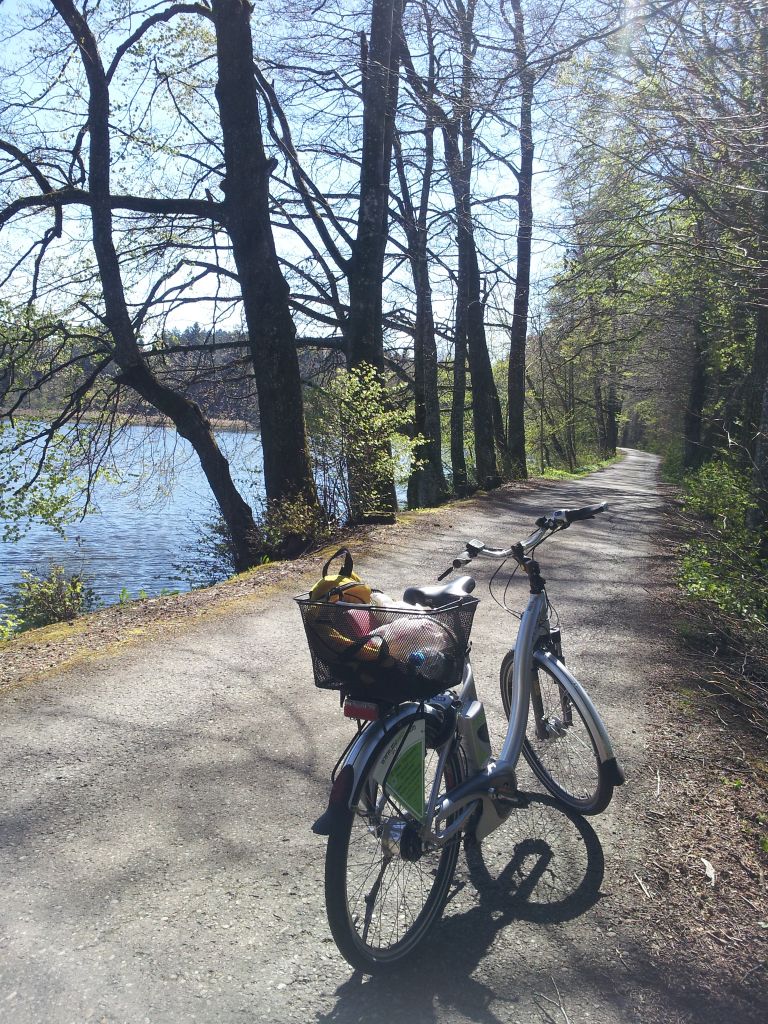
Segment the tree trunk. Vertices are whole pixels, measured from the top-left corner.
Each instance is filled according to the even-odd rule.
[[[423,258],[419,257],[419,271],[414,273],[416,292],[416,327],[414,341],[414,373],[415,431],[426,440],[416,449],[415,456],[422,464],[411,474],[408,487],[408,505],[413,508],[438,505],[448,498],[448,490],[443,469],[440,410],[438,392],[437,355],[427,262],[425,253]]]
[[[762,373],[762,399],[753,448],[753,479],[757,494],[757,506],[753,513],[750,525],[760,531],[761,554],[768,559],[768,168],[766,164],[765,155],[768,150],[768,13],[763,6],[759,11],[760,23],[760,70],[759,87],[762,130],[762,152],[761,177],[762,195],[759,201],[759,233],[757,249],[760,260],[760,275],[756,286],[757,304],[753,376]]]
[[[302,500],[311,509],[317,509],[317,497],[310,464],[303,412],[303,398],[296,344],[296,334],[289,306],[289,289],[280,269],[271,226],[269,203],[270,177],[276,162],[267,158],[263,144],[258,94],[253,69],[253,50],[250,23],[251,6],[244,0],[212,0],[212,17],[216,32],[218,73],[216,92],[223,137],[225,169],[225,223],[230,237],[241,290],[258,396],[264,464],[264,481],[268,501]]]
[[[622,402],[617,395],[617,380],[618,368],[612,352],[609,362],[609,369],[608,392],[606,406],[606,435],[608,456],[615,456],[618,443],[618,417],[621,411]]]
[[[388,234],[388,209],[394,123],[398,95],[402,0],[372,0],[370,42],[361,36],[361,64],[363,111],[363,132],[357,231],[352,253],[348,263],[349,313],[343,329],[347,350],[348,365],[352,367],[364,362],[384,371],[382,308],[383,267]]]
[[[753,469],[752,475],[757,497],[756,507],[748,513],[747,520],[751,528],[759,531],[761,540],[761,551],[764,557],[768,558],[768,365],[764,370],[760,416],[755,426],[751,449]],[[763,278],[756,319],[756,336],[755,347],[765,345],[768,349],[768,278]]]
[[[684,436],[683,465],[685,469],[695,469],[701,466],[705,457],[702,435],[703,413],[707,391],[708,378],[707,369],[707,340],[697,319],[693,326],[693,351],[688,398],[684,412],[684,422],[683,426]]]
[[[548,433],[551,445],[554,449],[557,456],[564,464],[567,460],[567,454],[556,428],[555,420],[543,394],[543,385],[544,375],[542,371],[542,395],[536,395],[536,400],[539,406],[539,419],[540,443],[542,451],[541,462],[542,471],[551,464],[545,440],[546,433]],[[528,390],[535,393],[535,389],[530,377],[526,374],[526,382]],[[549,430],[545,432],[545,422]]]
[[[534,76],[528,66],[524,19],[520,0],[511,0],[514,17],[514,42],[521,90],[520,107],[520,167],[518,179],[518,205],[519,217],[516,243],[517,251],[515,287],[512,322],[510,330],[510,352],[508,378],[508,459],[512,475],[523,479],[527,477],[524,411],[525,383],[525,357],[528,323],[533,215],[532,197],[534,148],[532,124],[532,111]]]
[[[748,513],[748,525],[760,532],[761,540],[761,550],[764,557],[768,557],[768,375],[763,386],[763,397],[760,422],[756,437],[755,444],[753,478],[757,496],[756,507]]]
[[[595,433],[597,444],[597,449],[600,456],[605,457],[608,453],[608,446],[606,426],[605,407],[600,378],[596,373],[593,379],[593,393],[595,420]]]
[[[569,360],[566,375],[566,386],[565,390],[566,398],[565,408],[566,414],[566,448],[569,470],[573,471],[577,463],[577,449],[575,429],[576,418],[574,368],[573,360]]]
[[[484,326],[484,304],[481,297],[479,268],[472,219],[470,190],[471,178],[472,139],[467,126],[462,135],[462,154],[459,143],[458,126],[454,123],[444,128],[446,159],[456,209],[458,262],[455,328],[456,346],[464,347],[468,356],[472,383],[472,405],[477,481],[479,488],[488,489],[498,487],[502,481],[497,468],[495,439],[499,428],[503,432],[501,411],[487,347]]]
[[[208,422],[197,405],[157,380],[145,360],[138,343],[127,305],[118,257],[113,240],[110,186],[109,88],[96,41],[86,21],[70,0],[53,0],[54,6],[66,24],[80,50],[89,89],[89,153],[88,176],[91,205],[93,244],[103,292],[106,324],[114,343],[114,360],[122,372],[122,377],[139,395],[172,420],[179,433],[192,444],[230,532],[235,547],[235,566],[239,571],[256,563],[261,555],[258,537],[251,510],[232,483],[228,462],[218,447]]]
[[[363,111],[363,137],[357,231],[346,273],[349,291],[349,313],[342,326],[348,367],[353,368],[365,362],[377,369],[383,378],[384,362],[382,294],[385,252],[388,236],[388,211],[394,125],[399,79],[402,0],[372,0],[370,43],[361,35],[361,64]],[[382,480],[375,485],[374,508],[366,510],[359,498],[362,488],[351,471],[349,485],[354,521],[393,522],[398,505],[392,479]]]
[[[452,399],[450,419],[450,436],[453,489],[458,496],[465,496],[472,491],[468,477],[466,463],[464,429],[466,392],[466,346],[465,335],[457,327],[454,340],[454,353]]]
[[[474,234],[473,229],[466,239],[468,268],[467,348],[472,382],[472,402],[478,486],[486,490],[500,486],[502,479],[498,469],[496,453],[496,445],[499,440],[506,449],[502,412],[488,350],[484,324],[485,304],[481,296],[481,283]],[[471,211],[468,222],[471,228]]]
[[[754,455],[756,441],[761,415],[763,392],[763,384],[768,367],[768,314],[761,304],[761,290],[758,286],[755,293],[755,302],[757,306],[754,323],[754,339],[751,364],[745,383],[743,416],[744,428],[744,442],[750,454]]]
[[[429,270],[427,221],[434,156],[434,127],[428,114],[424,130],[425,156],[418,215],[411,198],[401,148],[396,144],[395,154],[403,208],[403,224],[408,246],[408,255],[414,282],[416,305],[414,341],[414,430],[426,440],[416,451],[415,456],[422,464],[411,473],[408,485],[408,503],[411,508],[439,505],[449,496],[443,468],[441,417],[438,388],[438,365]]]

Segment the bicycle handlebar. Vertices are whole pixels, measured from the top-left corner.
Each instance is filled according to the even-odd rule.
[[[574,522],[580,520],[594,518],[595,515],[607,510],[607,502],[601,502],[601,503],[566,512],[569,522]]]
[[[462,568],[479,555],[501,559],[509,557],[522,548],[521,554],[532,550],[550,534],[566,528],[575,522],[590,519],[607,509],[607,502],[597,504],[575,509],[563,509],[554,511],[548,515],[539,517],[536,521],[537,530],[522,542],[507,549],[494,549],[477,540],[468,541],[463,551],[452,561],[452,565],[437,578],[441,581],[455,569]]]
[[[558,528],[564,528],[574,522],[590,519],[607,509],[607,503],[603,502],[598,504],[587,506],[577,509],[565,509],[554,512],[548,517],[544,516],[536,520],[536,525],[541,527],[545,526],[549,523],[560,524]]]

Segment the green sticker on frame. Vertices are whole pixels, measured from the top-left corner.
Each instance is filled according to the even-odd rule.
[[[424,778],[425,748],[425,719],[419,719],[411,725],[403,740],[403,734],[399,733],[384,751],[374,774],[379,783],[386,781],[386,790],[401,806],[422,821],[425,811]],[[396,753],[397,759],[390,769],[390,763]]]

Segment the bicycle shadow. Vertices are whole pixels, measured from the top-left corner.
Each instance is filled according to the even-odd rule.
[[[329,1013],[316,1015],[316,1024],[350,1024],[364,1020],[369,1024],[388,1022],[400,1015],[411,1024],[428,1024],[444,1017],[446,1008],[480,1024],[505,1024],[492,1005],[516,1003],[531,986],[526,983],[538,955],[518,956],[509,944],[498,941],[509,925],[526,923],[526,936],[517,940],[530,950],[539,943],[559,943],[556,936],[537,932],[535,926],[556,926],[580,916],[597,903],[604,874],[604,855],[598,838],[588,821],[565,810],[550,797],[531,792],[529,806],[513,812],[508,821],[480,846],[469,847],[460,863],[442,920],[434,926],[420,949],[396,971],[370,978],[356,972],[336,990],[337,1003]],[[492,971],[492,985],[478,979],[498,953],[504,968]]]

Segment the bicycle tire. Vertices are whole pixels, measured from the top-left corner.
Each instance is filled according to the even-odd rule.
[[[393,733],[388,733],[384,741],[371,756],[362,771],[355,805],[330,833],[326,853],[325,876],[326,909],[330,928],[339,951],[354,968],[368,974],[377,973],[395,966],[412,953],[442,911],[446,901],[458,858],[460,834],[439,849],[423,851],[414,861],[397,855],[387,860],[382,839],[386,829],[406,824],[414,818],[403,812],[386,792],[386,778],[383,786],[373,779],[382,749],[392,741]],[[461,753],[455,744],[446,761],[440,795],[460,782],[465,775]],[[436,727],[427,719],[426,728],[425,791],[428,797],[437,766],[438,755],[434,746]],[[403,722],[395,735],[404,735],[419,715],[415,713]]]
[[[558,679],[547,664],[536,663],[536,680],[533,684],[525,738],[522,747],[522,753],[535,775],[548,791],[561,803],[583,815],[596,815],[607,807],[613,795],[614,783],[601,764],[596,741],[596,730],[591,720],[583,716],[569,686]],[[502,663],[500,675],[501,696],[507,718],[510,713],[514,659],[515,651],[509,651]],[[539,698],[541,702],[540,714],[546,730],[546,736],[539,735],[534,707]]]

